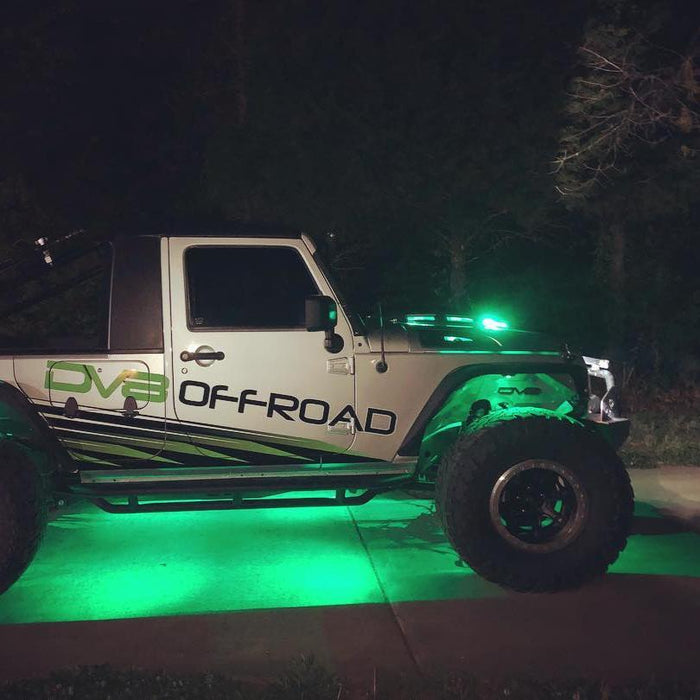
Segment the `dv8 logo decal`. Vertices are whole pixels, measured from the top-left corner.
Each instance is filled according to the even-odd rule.
[[[131,397],[138,401],[161,403],[166,402],[169,379],[161,374],[130,369],[121,370],[111,382],[104,383],[97,368],[89,364],[65,361],[48,361],[45,375],[44,388],[55,391],[86,394],[94,389],[104,399],[111,397],[119,390],[122,397],[126,398]]]

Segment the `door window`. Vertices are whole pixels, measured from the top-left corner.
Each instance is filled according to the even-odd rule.
[[[185,253],[188,299],[188,325],[191,330],[223,328],[272,329],[304,328],[305,298],[320,293],[299,252],[289,247],[207,247],[190,247]]]

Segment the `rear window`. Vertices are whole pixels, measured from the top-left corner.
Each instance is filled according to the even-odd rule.
[[[102,244],[84,252],[67,255],[65,259],[54,259],[52,267],[39,260],[5,270],[0,277],[0,298],[4,301],[0,306],[0,349],[17,351],[26,350],[102,350],[107,348],[109,298],[112,258],[112,250],[110,244]]]

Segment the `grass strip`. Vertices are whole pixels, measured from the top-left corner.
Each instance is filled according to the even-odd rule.
[[[696,412],[683,412],[644,410],[631,414],[631,434],[620,453],[628,467],[636,468],[654,468],[662,464],[668,464],[692,466],[700,466],[700,414]]]
[[[523,677],[512,677],[495,680],[479,679],[467,673],[433,678],[398,676],[385,673],[373,674],[366,687],[348,684],[315,662],[313,657],[303,657],[293,663],[275,679],[265,683],[239,680],[215,673],[179,674],[135,669],[121,670],[107,665],[78,667],[53,673],[47,677],[15,681],[0,685],[0,697],[10,700],[56,699],[67,698],[93,700],[122,700],[138,698],[166,699],[297,700],[348,700],[364,698],[386,700],[520,700],[700,700],[700,680],[679,680],[647,679],[617,685],[599,680],[545,680]]]

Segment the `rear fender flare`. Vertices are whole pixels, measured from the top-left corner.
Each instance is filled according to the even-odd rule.
[[[73,469],[71,457],[62,445],[33,405],[21,391],[11,384],[0,380],[0,439],[12,440],[31,452],[32,456],[44,474],[50,474],[60,471],[69,471]]]

